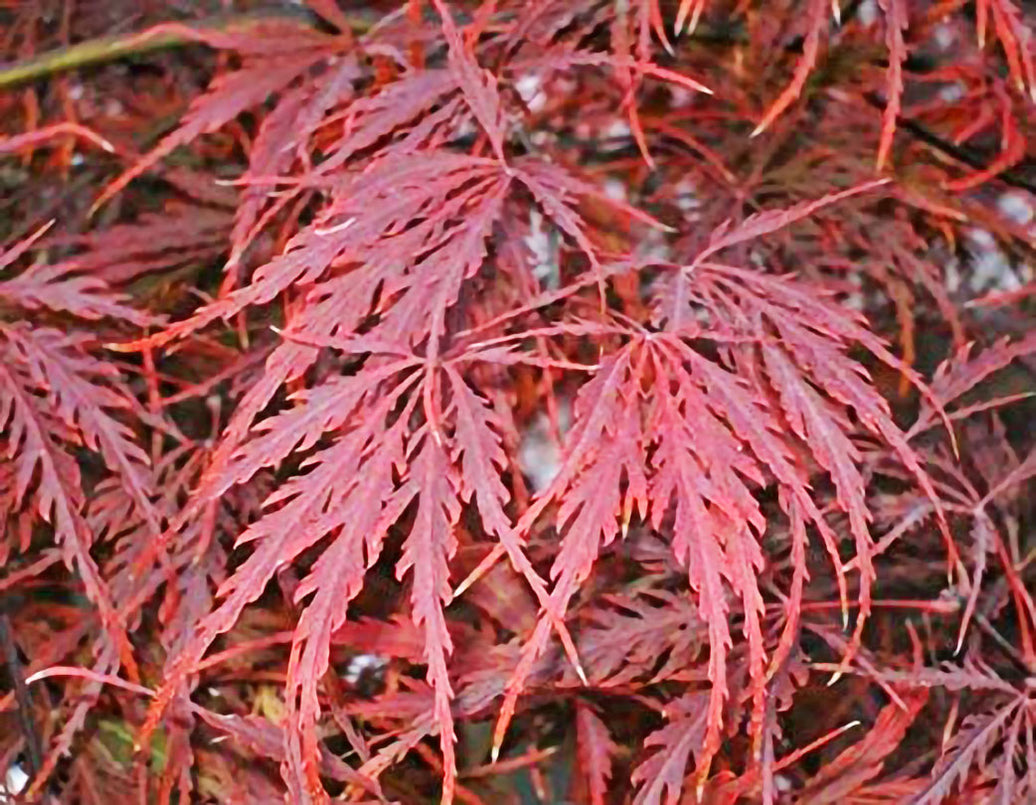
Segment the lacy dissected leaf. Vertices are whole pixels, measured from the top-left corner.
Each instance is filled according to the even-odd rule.
[[[962,786],[972,773],[987,774],[994,772],[989,763],[989,755],[1003,739],[1013,721],[1025,719],[1025,704],[1016,700],[996,711],[966,717],[956,731],[933,770],[928,785],[911,800],[917,805],[942,802],[950,795],[955,787]]]
[[[300,601],[312,594],[296,626],[291,658],[286,679],[289,730],[285,733],[289,779],[305,783],[309,794],[319,799],[324,796],[316,763],[319,753],[315,729],[320,710],[317,687],[328,667],[328,656],[332,635],[344,623],[348,602],[361,590],[365,571],[377,558],[381,550],[383,508],[398,499],[393,480],[393,468],[404,460],[402,432],[398,426],[383,434],[361,469],[362,476],[349,486],[342,499],[335,501],[337,512],[328,512],[339,519],[331,525],[338,530],[332,542],[295,593]]]
[[[652,753],[636,767],[632,776],[632,782],[639,787],[633,802],[637,805],[677,805],[683,787],[688,762],[704,741],[708,716],[707,697],[700,694],[690,694],[666,705],[667,724],[647,737],[644,742],[645,751]]]
[[[648,590],[636,595],[619,597],[609,600],[610,608],[598,607],[586,614],[589,625],[580,631],[578,643],[579,655],[587,667],[592,683],[602,686],[621,686],[645,675],[652,682],[662,681],[677,674],[694,663],[705,648],[705,625],[699,618],[697,604],[690,598],[660,590]],[[658,668],[659,659],[665,657],[665,662]]]
[[[265,376],[243,400],[201,487],[200,500],[213,500],[226,485],[242,481],[259,466],[274,465],[294,447],[298,426],[314,440],[324,427],[322,417],[346,417],[348,408],[333,384],[316,393],[326,400],[326,407],[305,406],[287,417],[315,417],[310,424],[285,420],[286,430],[276,429],[280,422],[263,426],[274,431],[270,437],[286,442],[282,450],[271,443],[258,444],[255,454],[261,463],[246,471],[249,453],[236,460],[236,468],[229,468],[232,455],[257,416],[284,382],[301,375],[317,358],[319,351],[304,342],[331,344],[335,336],[351,334],[371,312],[376,299],[382,299],[383,320],[373,335],[402,345],[432,334],[437,349],[448,309],[454,304],[462,284],[480,269],[485,253],[484,241],[500,211],[508,180],[488,161],[440,153],[386,160],[351,183],[328,215],[336,223],[326,228],[312,227],[295,238],[284,255],[256,272],[249,285],[206,307],[190,319],[169,329],[164,338],[186,334],[217,318],[231,316],[247,306],[268,301],[295,284],[311,284],[342,254],[357,262],[341,274],[318,283],[307,295],[307,304],[292,321],[286,333],[302,342],[286,341],[268,358]],[[452,203],[434,208],[437,193],[457,193]],[[386,202],[380,209],[367,206],[378,197]],[[341,344],[362,351],[369,347]]]
[[[1025,300],[1032,217],[1027,155],[1036,110],[1028,8],[1019,1],[713,4],[700,0],[488,0],[358,4],[327,0],[206,12],[148,3],[122,21],[117,8],[41,1],[4,8],[0,84],[19,88],[3,97],[2,229],[18,244],[0,255],[0,615],[16,641],[9,675],[29,678],[31,700],[0,694],[0,756],[6,769],[38,729],[51,743],[27,798],[240,802],[457,799],[475,803],[529,780],[542,800],[667,802],[1026,802],[1034,798],[1032,532],[1031,312]],[[147,170],[157,176],[86,222],[80,216],[112,169],[123,170],[101,201]],[[952,357],[927,386],[920,374],[976,336],[992,346]],[[153,691],[117,677],[158,684],[141,731],[138,697]],[[920,665],[966,649],[962,665]],[[53,217],[59,234],[21,236]],[[992,291],[995,312],[967,300]]]
[[[817,60],[819,50],[821,33],[828,20],[828,0],[809,0],[804,14],[808,27],[803,41],[802,50],[795,67],[792,80],[771,105],[753,132],[753,136],[760,134],[768,128],[800,95]]]
[[[499,476],[507,467],[507,457],[500,442],[501,419],[475,393],[451,365],[446,368],[455,407],[455,433],[456,453],[454,460],[459,469],[458,477],[461,497],[467,502],[473,497],[486,530],[500,540],[513,566],[529,584],[541,606],[549,606],[546,584],[536,571],[523,550],[514,527],[505,509],[510,493]]]
[[[106,283],[95,276],[78,274],[74,265],[62,264],[51,265],[39,264],[0,284],[0,299],[29,311],[44,309],[56,312],[65,312],[89,320],[108,318],[122,320],[141,327],[158,322],[150,315],[126,305],[127,296],[110,292]]]
[[[201,263],[220,255],[225,249],[232,222],[232,216],[229,210],[176,203],[160,214],[143,214],[133,223],[115,225],[98,231],[75,236],[54,237],[51,242],[58,246],[73,245],[83,250],[54,267],[55,272],[60,265],[69,273],[81,273],[111,286],[117,286],[137,279],[143,275],[168,271],[193,263]]]
[[[336,261],[346,257],[353,270],[321,283],[310,292],[311,303],[295,324],[298,335],[321,339],[340,331],[348,333],[370,312],[376,293],[387,302],[383,306],[403,321],[390,320],[379,335],[391,332],[389,339],[404,344],[406,334],[417,340],[445,313],[438,306],[415,322],[408,317],[422,306],[427,285],[434,285],[443,305],[449,306],[461,279],[474,271],[481,262],[487,228],[496,214],[508,180],[494,161],[441,151],[387,158],[346,180],[320,221],[292,238],[283,254],[254,272],[248,285],[201,309],[191,318],[167,329],[156,342],[184,336],[220,318],[226,319],[251,306],[268,303],[291,287],[316,284]],[[462,213],[481,212],[470,220],[458,219]],[[464,269],[454,272],[453,256]]]
[[[946,406],[959,400],[984,381],[1010,365],[1018,359],[1036,353],[1036,335],[1031,335],[1015,341],[1004,338],[974,354],[974,345],[967,345],[945,361],[937,370],[930,385],[933,400],[924,399],[913,426],[910,431],[911,436],[920,434],[937,423],[937,413],[933,402]],[[1001,398],[996,398],[992,401],[985,401],[977,406],[965,406],[952,414],[955,418],[996,405]]]
[[[580,770],[584,775],[591,805],[604,805],[612,772],[612,756],[616,748],[611,739],[608,728],[591,706],[580,700],[576,709],[576,739]]]
[[[582,581],[587,577],[602,547],[612,542],[628,524],[635,507],[645,511],[646,493],[640,417],[637,399],[643,363],[632,349],[625,349],[605,361],[592,380],[581,388],[575,404],[576,422],[566,441],[565,460],[554,480],[522,519],[528,523],[554,499],[561,499],[556,521],[564,536],[550,572],[554,584],[548,612],[563,613]],[[523,650],[522,659],[511,678],[496,729],[493,746],[499,747],[521,690],[538,657],[543,653],[550,635],[551,619],[544,615]]]
[[[287,172],[327,112],[352,96],[353,83],[360,75],[354,59],[344,59],[330,70],[330,76],[310,78],[282,95],[274,108],[263,120],[249,154],[249,167],[239,181],[246,185],[236,210],[233,230],[231,234],[231,252],[228,264],[232,269],[255,236],[257,230],[276,212],[284,208],[297,196],[293,193],[279,192],[274,204],[267,209],[265,203],[275,192],[269,184],[273,179]]]
[[[428,681],[435,691],[433,718],[439,734],[444,772],[442,800],[451,801],[456,780],[455,737],[451,703],[453,696],[447,665],[447,657],[453,647],[443,610],[452,593],[449,581],[449,561],[458,547],[454,531],[460,508],[453,488],[452,471],[448,457],[434,434],[425,434],[416,456],[411,459],[409,484],[404,486],[399,493],[404,499],[418,497],[414,523],[404,545],[402,557],[397,567],[397,577],[402,578],[407,571],[411,572],[413,618],[418,628],[423,628]]]
[[[1,330],[12,354],[25,365],[34,385],[46,394],[55,416],[80,434],[86,447],[99,453],[109,468],[119,475],[140,510],[150,521],[156,534],[160,532],[157,515],[153,512],[151,481],[147,455],[136,442],[130,429],[113,416],[111,412],[132,410],[132,398],[118,391],[118,372],[114,367],[91,357],[81,348],[84,340],[81,336],[69,336],[55,330],[10,326]]]
[[[399,448],[403,424],[387,426],[385,420],[393,399],[370,400],[379,387],[373,378],[358,377],[354,385],[366,384],[360,394],[353,396],[355,406],[364,405],[365,420],[340,435],[332,445],[309,457],[303,465],[309,472],[292,478],[267,499],[268,512],[240,535],[239,543],[255,542],[257,548],[217,592],[223,602],[199,625],[189,646],[182,652],[164,695],[168,696],[219,634],[231,628],[246,605],[260,595],[276,570],[307,548],[343,528],[350,515],[350,508],[359,504],[374,505],[380,514],[384,500],[373,494],[369,500],[357,499],[360,469],[370,458],[371,450],[380,445],[386,448],[376,459],[393,458],[392,444]],[[336,622],[330,611],[318,626],[317,656],[308,658],[314,664],[326,663],[327,641],[344,617],[344,609]],[[380,539],[379,533],[361,533],[361,543],[354,544],[348,532],[335,553],[352,550],[339,558],[339,566],[358,550],[363,556],[365,538],[373,541],[368,544],[373,562]],[[259,465],[254,467],[248,458],[257,446],[245,450],[236,476],[232,473],[215,488],[229,487],[237,476],[243,480],[266,464],[280,463],[276,451],[268,463],[260,454]],[[256,444],[288,454],[301,439],[297,435],[285,445],[260,434]],[[304,400],[299,410],[320,409],[322,398]],[[346,589],[360,582],[335,573],[335,582],[344,581]],[[303,581],[299,595],[308,595],[314,587]],[[342,425],[348,413],[340,421],[328,421],[328,427]],[[384,476],[374,473],[371,477],[376,484]],[[307,622],[303,637],[314,627]],[[321,607],[329,606],[327,599],[320,599]],[[308,524],[304,530],[296,527],[299,522]],[[333,599],[344,607],[348,600]],[[321,644],[325,659],[318,659]],[[317,416],[318,426],[327,420]],[[303,699],[304,708],[312,701]]]
[[[759,469],[741,454],[741,447],[735,435],[738,422],[731,409],[724,413],[733,420],[734,431],[712,415],[706,394],[715,398],[718,387],[730,383],[727,395],[737,394],[735,379],[702,361],[688,372],[680,357],[659,351],[653,355],[661,392],[657,399],[657,426],[651,430],[658,435],[658,448],[653,459],[656,469],[651,489],[652,522],[658,529],[667,513],[673,512],[673,552],[687,569],[690,585],[697,594],[701,617],[708,627],[710,693],[706,739],[700,751],[704,774],[718,747],[727,687],[726,657],[732,643],[729,627],[729,606],[724,581],[743,598],[745,618],[745,632],[750,641],[753,680],[761,684],[764,658],[760,620],[763,606],[757,580],[763,561],[756,537],[765,527],[765,520],[743,478],[761,480]],[[704,369],[708,371],[704,395],[695,376]],[[738,403],[756,407],[746,398]]]
[[[283,762],[285,755],[285,742],[284,729],[259,716],[244,716],[219,714],[194,705],[191,710],[204,722],[241,746],[261,757]],[[375,782],[359,774],[324,748],[321,759],[321,773],[332,779],[357,785],[380,797],[380,790]]]
[[[355,99],[345,110],[346,122],[342,136],[328,147],[328,159],[318,166],[320,174],[329,174],[386,138],[396,135],[396,141],[392,143],[390,150],[397,155],[425,148],[438,129],[446,129],[457,111],[456,104],[446,102],[435,112],[430,111],[446,97],[457,90],[456,78],[451,71],[443,69],[430,69],[409,73],[387,85],[376,94]]]
[[[1036,92],[1036,63],[1032,50],[1032,32],[1023,19],[1022,11],[1010,0],[976,0],[976,24],[979,42],[984,44],[989,17],[992,15],[994,32],[1004,51],[1011,76],[1019,90],[1024,91],[1027,86],[1030,97]]]
[[[839,504],[850,517],[862,574],[868,580],[873,572],[868,557],[871,544],[859,473],[854,470],[845,436],[845,419],[838,428],[829,408],[823,408],[809,387],[821,390],[829,402],[852,411],[863,427],[890,446],[933,502],[939,500],[918,456],[892,418],[889,406],[874,387],[861,366],[845,353],[855,343],[863,346],[885,364],[899,368],[900,364],[870,331],[839,308],[786,280],[770,278],[728,267],[717,266],[698,273],[697,280],[711,296],[710,304],[720,304],[735,315],[747,315],[751,334],[761,339],[762,357],[772,384],[782,396],[783,408],[794,430],[809,444],[817,459],[831,475],[839,494]],[[808,386],[795,381],[785,358],[797,366],[803,380],[808,378]],[[771,343],[768,331],[777,335],[777,343]]]
[[[442,19],[442,28],[448,47],[448,60],[449,68],[461,91],[470,110],[490,140],[494,152],[500,160],[504,161],[503,143],[504,139],[503,115],[495,77],[478,65],[470,46],[461,35],[454,22],[451,11],[444,0],[432,0]]]
[[[135,667],[123,623],[91,552],[93,537],[82,514],[85,497],[79,468],[75,460],[54,437],[59,433],[74,443],[75,431],[57,416],[48,402],[39,395],[39,379],[27,363],[27,355],[9,338],[14,328],[8,327],[0,332],[0,348],[4,357],[0,362],[0,423],[4,428],[8,460],[14,465],[15,506],[19,506],[31,489],[35,505],[42,518],[51,524],[67,565],[77,570],[88,598],[97,606],[102,621],[130,672],[135,674]],[[38,485],[32,488],[38,471]]]
[[[921,689],[912,691],[900,691],[900,696],[906,706],[896,702],[889,703],[879,712],[866,736],[823,767],[813,778],[809,780],[799,794],[808,801],[827,804],[845,801],[881,773],[886,760],[898,748],[906,733],[928,701],[928,690]]]
[[[201,35],[202,40],[216,48],[236,50],[245,54],[245,61],[239,69],[216,76],[205,94],[198,96],[192,103],[177,129],[163,138],[160,143],[128,170],[107,186],[94,206],[102,204],[179,147],[189,143],[201,135],[216,131],[245,111],[262,103],[272,94],[282,91],[311,68],[335,52],[339,44],[335,38],[310,30],[292,27],[280,37],[248,37],[244,35]],[[258,51],[250,47],[252,43],[259,45]]]
[[[241,535],[239,543],[255,542],[255,551],[218,590],[223,602],[202,622],[188,648],[181,654],[159,700],[160,706],[219,633],[231,628],[246,604],[255,599],[281,566],[327,537],[331,538],[293,595],[303,607],[295,632],[287,676],[288,723],[284,776],[297,795],[324,801],[316,727],[320,711],[318,685],[327,670],[332,637],[345,621],[347,603],[361,591],[366,570],[377,560],[387,531],[409,509],[415,510],[396,573],[410,578],[413,623],[423,634],[423,660],[434,695],[430,722],[440,737],[446,771],[443,798],[449,801],[454,783],[452,689],[446,663],[453,646],[442,608],[450,596],[449,561],[456,548],[455,525],[460,512],[459,483],[451,455],[463,455],[462,464],[475,459],[480,444],[467,440],[482,413],[460,378],[453,376],[459,418],[454,428],[464,446],[452,452],[429,424],[409,435],[407,415],[392,417],[396,402],[415,385],[405,378],[386,396],[378,396],[384,385],[410,368],[413,362],[397,361],[334,380],[298,397],[297,406],[261,423],[236,454],[216,491],[246,480],[263,467],[280,465],[292,453],[306,454],[328,433],[340,432],[333,444],[305,458],[301,471],[266,500],[269,512]],[[490,479],[479,479],[479,495],[492,507],[492,494],[485,491]],[[494,438],[488,429],[474,438]],[[290,523],[306,523],[302,531]],[[401,484],[396,474],[406,469]],[[505,520],[498,527],[511,531]]]
[[[707,245],[694,259],[692,267],[704,263],[721,250],[773,233],[791,224],[811,216],[824,208],[856,195],[870,191],[887,183],[887,180],[877,180],[856,186],[812,200],[801,202],[785,209],[770,210],[753,214],[736,226],[731,226],[729,219],[710,233]]]
[[[727,686],[726,657],[731,647],[729,589],[739,596],[749,650],[755,731],[763,721],[765,659],[762,624],[764,604],[757,580],[765,564],[759,543],[767,523],[753,492],[770,478],[777,480],[786,509],[818,530],[833,561],[844,606],[847,587],[836,537],[813,497],[811,472],[800,464],[792,435],[808,445],[815,461],[830,474],[857,545],[855,562],[860,570],[860,614],[854,639],[858,643],[870,606],[872,543],[860,455],[849,438],[854,429],[848,413],[892,447],[935,497],[920,462],[891,418],[888,406],[846,351],[856,342],[894,363],[886,349],[860,323],[790,282],[708,263],[697,268],[690,288],[693,299],[727,320],[731,338],[744,339],[743,346],[732,348],[736,373],[714,362],[679,338],[655,335],[641,347],[628,347],[602,363],[595,377],[581,389],[560,472],[527,516],[532,517],[554,496],[563,495],[557,516],[563,539],[551,574],[556,582],[552,598],[563,610],[603,545],[611,541],[636,508],[660,530],[672,512],[674,554],[686,567],[709,635],[711,691],[700,775],[719,748]],[[498,741],[526,672],[543,647],[548,632],[541,621],[511,682],[498,727]],[[647,476],[638,450],[652,445],[651,473]],[[649,394],[641,388],[644,376],[652,378]],[[643,409],[653,411],[648,424],[642,424]]]
[[[911,803],[940,803],[951,795],[954,789],[966,790],[973,783],[984,784],[996,778],[998,793],[1006,793],[1007,799],[994,797],[991,801],[1008,802],[1032,783],[1031,776],[1019,778],[1015,771],[1015,764],[1026,750],[1020,737],[1026,728],[1031,729],[1032,719],[1028,697],[987,663],[976,657],[966,657],[961,665],[946,663],[939,667],[916,667],[905,671],[871,669],[867,673],[893,690],[907,693],[908,710],[914,708],[913,698],[930,687],[940,687],[955,693],[965,692],[974,697],[971,711],[954,724],[930,773],[921,779],[922,785],[912,791]],[[831,785],[837,786],[842,777],[833,778]]]
[[[880,172],[886,163],[890,152],[902,103],[903,85],[903,66],[907,56],[904,32],[909,23],[908,8],[904,0],[883,0],[880,4],[885,17],[886,41],[889,58],[889,65],[887,73],[887,95],[877,156],[877,168]]]

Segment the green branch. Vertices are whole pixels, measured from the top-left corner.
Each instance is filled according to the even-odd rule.
[[[69,71],[162,50],[200,43],[200,37],[207,32],[242,33],[268,22],[295,22],[301,27],[313,28],[318,19],[304,9],[285,8],[272,11],[246,13],[208,17],[199,20],[179,22],[167,28],[161,26],[140,32],[100,37],[51,51],[7,65],[0,65],[0,91]],[[368,18],[349,18],[354,31],[361,32],[371,27]]]

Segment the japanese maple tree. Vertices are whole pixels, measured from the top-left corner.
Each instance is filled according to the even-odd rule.
[[[1036,798],[1036,535],[1033,504],[1036,245],[1036,18],[1016,0],[528,0],[260,3],[0,2],[3,36],[0,238],[0,637],[8,680],[0,704],[0,767],[25,774],[0,792],[26,801],[774,803],[1022,803]]]

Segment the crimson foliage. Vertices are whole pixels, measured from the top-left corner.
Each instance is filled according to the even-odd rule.
[[[0,269],[0,589],[9,690],[1,705],[0,759],[33,772],[21,797],[59,801],[482,801],[624,803],[1024,802],[1036,799],[1036,543],[1026,485],[1036,472],[1032,417],[1033,163],[1036,40],[1014,1],[455,0],[263,6],[216,18],[140,4],[140,33],[88,60],[133,56],[71,76],[55,72],[86,57],[70,43],[112,30],[118,11],[39,1],[4,10],[12,59],[50,43],[67,56],[3,99],[13,128],[0,143],[12,192]]]

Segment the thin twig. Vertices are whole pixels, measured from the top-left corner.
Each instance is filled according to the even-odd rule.
[[[952,159],[977,171],[988,170],[990,163],[988,159],[969,148],[954,143],[942,137],[915,120],[902,116],[897,116],[897,127],[935,150]],[[1000,172],[994,178],[1009,186],[1015,187],[1036,194],[1036,184],[1030,177],[1019,172],[1018,167],[1027,167],[1030,163],[1024,160],[1018,166],[1010,167]],[[863,98],[868,104],[877,109],[884,109],[884,101],[875,93],[864,93]]]
[[[15,696],[19,723],[25,742],[25,750],[30,779],[34,777],[42,765],[42,747],[40,737],[35,725],[32,712],[32,700],[24,678],[9,616],[6,612],[0,612],[0,648]]]
[[[212,16],[192,21],[177,22],[175,27],[151,29],[145,31],[94,38],[71,46],[59,48],[6,66],[0,65],[0,90],[43,79],[62,73],[93,65],[107,63],[160,50],[195,44],[199,44],[199,37],[190,32],[241,32],[267,22],[296,22],[301,26],[311,28],[319,23],[307,9],[286,6],[278,9]],[[369,28],[371,22],[365,17],[349,17],[353,30],[359,32]]]

